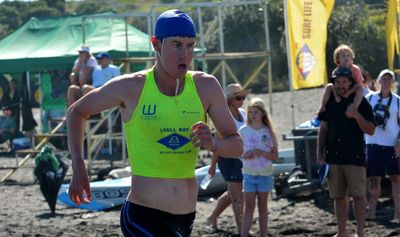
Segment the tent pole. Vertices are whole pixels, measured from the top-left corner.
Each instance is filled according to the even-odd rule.
[[[200,40],[200,44],[202,48],[202,55],[206,54],[205,53],[205,49],[206,49],[204,41],[203,25],[202,20],[201,12],[201,8],[202,7],[198,6],[197,7],[198,22],[199,26]],[[203,67],[202,71],[207,72],[208,72],[208,68],[207,63],[205,59],[202,59],[202,63]]]
[[[86,34],[85,29],[86,21],[86,17],[82,17],[82,41],[84,46],[86,43],[86,41],[85,32]]]
[[[225,66],[224,47],[224,40],[223,29],[222,10],[221,3],[218,7],[218,13],[219,31],[220,45],[220,49],[222,57],[222,64],[221,71],[222,83],[224,89],[226,86],[226,81]]]
[[[291,113],[292,119],[292,127],[294,130],[295,126],[295,116],[294,109],[293,96],[293,92],[291,76],[291,64],[290,55],[291,57],[289,41],[288,26],[287,4],[287,0],[283,0],[284,4],[284,11],[285,29],[285,33],[287,53],[288,65],[288,75],[290,94]]]
[[[128,24],[127,22],[128,18],[126,17],[124,18],[125,22],[125,39],[126,43],[125,41],[126,45],[126,57],[129,58],[129,49],[128,40],[129,42],[128,37]]]
[[[151,37],[152,35],[152,20],[150,15],[147,15],[147,27],[148,37]],[[153,54],[153,49],[150,38],[148,41],[148,55],[150,58]],[[146,62],[146,67],[149,68],[151,67],[151,62],[149,61]]]
[[[30,101],[32,97],[31,96],[31,89],[30,84],[31,86],[30,79],[30,72],[28,71],[26,71],[27,84],[28,94],[28,98]]]
[[[265,30],[266,48],[268,53],[267,57],[268,65],[268,87],[269,101],[269,105],[271,116],[273,113],[272,92],[272,68],[271,61],[272,63],[271,55],[270,42],[268,24],[268,19],[267,6],[267,2],[265,2],[264,11],[264,26]]]
[[[43,106],[43,98],[42,83],[42,74],[43,73],[39,72],[39,90],[41,91],[40,95],[41,93],[40,100],[40,107],[39,105],[40,111],[40,112],[41,117],[44,113],[42,112],[44,111]],[[41,132],[43,132],[43,127],[42,125],[44,124],[41,124]],[[50,127],[49,129],[51,129]]]

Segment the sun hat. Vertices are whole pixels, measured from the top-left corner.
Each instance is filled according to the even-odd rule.
[[[80,53],[85,52],[89,53],[90,51],[89,47],[88,47],[84,45],[82,45],[78,51]]]
[[[385,69],[381,71],[378,76],[377,81],[378,83],[382,77],[387,74],[389,74],[393,80],[395,80],[395,76],[394,72],[388,69]]]
[[[187,37],[192,37],[192,38],[196,37],[196,31],[194,23],[191,17],[186,13],[180,10],[176,9],[172,9],[164,12],[159,16],[156,22],[155,27],[155,38],[162,39],[168,37],[174,36]]]
[[[110,58],[110,55],[106,52],[102,52],[96,55],[96,59],[109,58]]]
[[[251,91],[248,89],[244,90],[241,86],[240,84],[230,84],[226,86],[224,90],[224,94],[226,99],[229,99],[237,95],[246,95]]]

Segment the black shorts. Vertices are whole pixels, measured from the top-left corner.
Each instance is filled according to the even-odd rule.
[[[126,201],[122,207],[120,221],[121,229],[125,237],[176,237],[181,236],[186,237],[190,236],[195,218],[195,212],[179,215],[166,212],[142,206]]]
[[[243,181],[242,167],[243,167],[242,163],[240,159],[232,158],[230,158],[218,157],[218,167],[223,177],[226,182],[235,182],[239,183]]]
[[[386,174],[391,175],[396,175],[400,174],[400,159],[395,157],[394,147],[376,145],[374,144],[367,144],[367,177],[374,176],[379,176],[384,177]]]

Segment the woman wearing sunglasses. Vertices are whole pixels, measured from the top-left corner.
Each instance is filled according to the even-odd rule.
[[[242,180],[243,180],[242,169],[242,163],[240,159],[224,158],[215,153],[213,153],[211,164],[208,172],[212,177],[215,173],[217,163],[224,180],[228,183],[228,190],[225,192],[218,198],[217,205],[211,215],[207,219],[208,224],[212,226],[212,228],[217,229],[217,217],[231,204],[234,213],[238,231],[240,234],[242,221],[243,207]],[[230,84],[224,89],[224,93],[227,100],[228,106],[238,129],[246,124],[246,114],[245,110],[241,108],[246,97],[250,90],[243,90],[240,84]]]

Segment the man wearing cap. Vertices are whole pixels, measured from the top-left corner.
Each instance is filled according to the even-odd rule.
[[[92,74],[93,82],[92,87],[96,88],[101,86],[111,79],[115,77],[120,75],[120,70],[117,66],[110,64],[111,60],[111,59],[110,55],[106,52],[101,52],[95,57],[98,61],[99,65],[96,66]]]
[[[70,75],[70,85],[68,89],[67,94],[68,105],[70,105],[80,98],[80,97],[85,94],[92,89],[86,85],[92,85],[92,73],[94,69],[97,65],[97,61],[90,53],[89,47],[82,45],[78,51],[80,56],[75,60],[74,65],[72,71]]]
[[[111,80],[101,87],[94,89],[70,106],[67,117],[68,139],[72,162],[73,172],[69,190],[70,198],[78,205],[91,200],[90,188],[83,157],[83,135],[85,119],[91,115],[116,106],[120,108],[123,121],[127,147],[132,173],[132,188],[121,211],[121,228],[124,236],[189,236],[194,222],[198,187],[194,171],[199,147],[215,152],[225,157],[239,157],[243,150],[243,144],[228,108],[220,85],[214,76],[198,71],[188,71],[193,57],[196,33],[194,24],[190,16],[179,10],[168,10],[160,15],[155,25],[155,35],[151,37],[151,42],[156,53],[156,62],[153,68],[132,74],[120,76]],[[218,138],[213,137],[206,123],[206,113],[210,116],[219,134]]]
[[[328,163],[330,168],[327,180],[330,196],[334,200],[336,217],[338,225],[338,233],[334,236],[341,237],[346,236],[346,225],[348,217],[349,205],[348,198],[353,196],[357,227],[356,236],[360,237],[364,236],[365,215],[366,175],[366,169],[364,133],[372,135],[375,129],[374,120],[372,110],[366,99],[364,97],[358,109],[352,104],[355,94],[345,97],[346,93],[355,82],[349,69],[344,67],[339,67],[333,71],[331,80],[334,90],[341,98],[341,102],[336,102],[333,96],[330,98],[327,104],[326,110],[317,116],[321,122],[318,135],[317,156],[317,161],[320,165],[325,162]]]
[[[373,109],[375,118],[376,129],[374,135],[366,135],[367,153],[367,166],[368,188],[369,195],[367,219],[376,219],[376,209],[381,190],[381,179],[387,174],[390,178],[392,189],[392,194],[394,202],[394,221],[400,221],[400,136],[400,131],[399,120],[400,122],[399,96],[391,91],[395,81],[395,76],[392,71],[385,69],[380,72],[377,80],[380,85],[380,91],[369,93],[366,97]]]

